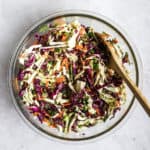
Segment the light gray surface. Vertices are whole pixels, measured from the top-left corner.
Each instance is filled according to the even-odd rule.
[[[55,11],[59,9],[77,9],[92,10],[100,13],[108,17],[118,23],[128,34],[136,45],[139,50],[143,63],[143,68],[144,72],[143,79],[143,92],[149,99],[150,95],[149,89],[150,83],[150,12],[150,0],[125,0],[127,1],[116,0],[50,0],[0,0],[0,69],[0,150],[41,150],[46,149],[61,150],[72,150],[76,149],[80,150],[87,149],[85,150],[99,149],[104,150],[102,149],[113,150],[111,149],[120,150],[148,150],[150,146],[150,120],[142,109],[139,104],[138,104],[130,117],[127,121],[124,126],[123,126],[111,135],[107,136],[100,140],[93,143],[85,144],[78,144],[70,145],[59,143],[54,142],[44,138],[45,137],[40,136],[34,131],[31,130],[22,120],[17,113],[8,95],[8,90],[6,84],[6,75],[8,68],[8,64],[9,58],[18,41],[28,28],[29,27],[42,17],[48,15],[51,11]]]

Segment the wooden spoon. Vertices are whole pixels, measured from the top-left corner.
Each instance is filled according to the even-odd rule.
[[[122,65],[122,63],[118,57],[118,56],[114,47],[109,40],[106,40],[106,34],[104,34],[96,33],[96,37],[97,36],[100,43],[101,44],[103,45],[110,54],[110,60],[111,66],[124,80],[135,96],[149,116],[150,116],[150,103],[147,98],[143,95],[141,91],[136,85],[133,81],[128,75]]]

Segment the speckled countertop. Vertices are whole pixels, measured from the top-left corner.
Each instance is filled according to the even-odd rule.
[[[108,136],[93,143],[79,144],[69,144],[57,143],[53,141],[47,139],[39,135],[34,131],[29,128],[22,120],[16,111],[9,96],[9,95],[6,83],[7,78],[6,78],[8,67],[8,63],[10,56],[18,41],[29,27],[42,17],[46,16],[52,11],[63,9],[80,9],[89,10],[93,11],[98,12],[108,17],[113,20],[121,26],[128,34],[136,45],[138,49],[143,62],[143,92],[148,99],[150,96],[150,27],[150,0],[99,0],[44,0],[0,0],[0,150],[41,150],[45,149],[58,150],[84,150],[82,149],[91,150],[95,149],[108,150],[149,150],[150,144],[150,119],[145,113],[139,104],[136,105],[135,109],[125,124],[115,132]]]

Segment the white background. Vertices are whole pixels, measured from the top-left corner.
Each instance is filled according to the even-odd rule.
[[[85,144],[77,144],[71,145],[54,142],[43,137],[39,135],[34,131],[33,131],[25,124],[17,113],[9,97],[8,93],[6,77],[8,68],[8,64],[9,58],[18,41],[29,27],[42,17],[46,16],[52,11],[63,9],[79,9],[90,10],[98,12],[108,17],[113,20],[121,26],[128,34],[136,45],[138,49],[143,62],[143,68],[144,72],[143,79],[143,92],[148,99],[150,96],[150,30],[150,0],[0,0],[0,150],[69,150],[90,150],[94,149],[107,150],[148,150],[150,146],[150,119],[138,104],[132,114],[124,125],[119,129],[111,135],[108,136],[93,143]]]

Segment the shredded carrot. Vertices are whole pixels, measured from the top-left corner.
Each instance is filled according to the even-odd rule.
[[[50,81],[46,80],[45,86],[48,87],[49,83],[49,82]]]
[[[87,47],[82,45],[81,43],[80,45],[76,45],[76,49],[79,50],[83,52],[87,52]]]
[[[84,35],[86,32],[84,27],[81,27],[79,34],[82,35]]]
[[[87,46],[84,46],[82,50],[83,52],[87,52],[88,49]]]
[[[45,52],[43,56],[45,59],[48,57],[48,52]]]
[[[115,44],[119,43],[117,42],[119,41],[115,38],[111,41]]]
[[[120,101],[115,101],[115,104],[118,108],[120,105]]]
[[[85,61],[82,60],[81,62],[83,66],[85,65]]]
[[[25,58],[26,57],[25,54],[21,54],[20,53],[19,58]]]
[[[16,78],[15,78],[14,82],[16,90],[19,91],[18,79]]]
[[[56,83],[61,83],[65,81],[65,78],[62,74],[62,76],[56,78]]]
[[[50,116],[46,111],[44,112],[45,116],[49,117]]]
[[[37,100],[40,100],[38,101],[43,100],[43,97],[38,94],[37,95]]]
[[[57,116],[56,118],[61,118],[62,117],[64,112],[62,110]]]
[[[100,112],[98,108],[95,108],[96,113],[99,114],[100,114]]]
[[[55,19],[53,22],[54,25],[62,25],[66,23],[64,18],[57,18],[59,19]]]
[[[69,62],[67,58],[64,58],[62,62],[62,66],[66,66],[65,67],[68,71],[69,66]]]
[[[34,40],[32,44],[35,45],[39,44],[39,41],[38,40]]]
[[[91,88],[86,87],[85,90],[88,92],[92,91],[89,89]]]
[[[62,36],[62,41],[66,41],[67,40],[67,36],[65,35]]]
[[[38,116],[39,114],[39,112],[34,112],[33,114],[34,116]]]
[[[50,127],[54,128],[58,127],[54,124],[50,124]]]
[[[56,128],[56,125],[48,120],[49,119],[45,118],[44,117],[43,122],[47,123],[47,125],[53,128]]]
[[[109,38],[111,36],[109,34],[104,32],[104,33],[101,34],[101,38],[102,37],[105,39]]]
[[[83,49],[83,45],[76,45],[76,49],[81,50]]]
[[[47,123],[48,126],[52,126],[51,125],[50,121],[46,118],[45,119],[44,117],[43,122]]]
[[[62,105],[64,106],[68,106],[72,103],[69,102],[67,102]]]
[[[49,120],[45,118],[44,117],[43,122],[47,122],[48,124]]]

